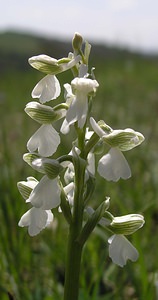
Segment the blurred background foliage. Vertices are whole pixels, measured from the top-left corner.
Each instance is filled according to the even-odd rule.
[[[139,260],[135,263],[129,262],[123,269],[112,264],[108,256],[107,235],[98,227],[91,236],[84,250],[81,273],[81,281],[80,300],[106,300],[117,299],[150,300],[157,299],[158,271],[157,249],[158,245],[158,110],[158,56],[147,55],[140,53],[135,53],[125,49],[112,48],[104,45],[93,44],[91,53],[90,66],[95,68],[96,78],[100,85],[94,103],[92,113],[96,120],[102,119],[114,129],[130,127],[143,133],[146,139],[142,145],[125,154],[132,169],[132,178],[126,181],[121,180],[117,183],[107,182],[98,176],[94,195],[91,204],[94,208],[108,195],[111,199],[110,211],[115,215],[120,215],[130,213],[142,213],[146,221],[145,226],[129,238],[139,251],[140,255]],[[17,189],[16,182],[25,179],[29,176],[40,176],[22,161],[22,154],[27,152],[26,143],[37,127],[39,126],[24,113],[25,104],[32,100],[31,92],[35,84],[44,76],[28,65],[28,58],[33,55],[46,54],[56,58],[66,57],[71,48],[71,44],[65,41],[51,40],[20,33],[8,32],[0,35],[0,218],[1,222],[0,239],[0,299],[33,300],[57,300],[62,299],[63,290],[67,227],[62,215],[55,211],[55,220],[50,228],[43,231],[39,236],[32,238],[28,236],[27,230],[17,227],[18,221],[27,208]],[[71,150],[72,134],[62,138],[63,144],[58,147],[60,155]],[[71,71],[58,75],[61,84],[72,81]],[[59,98],[53,102],[58,103],[63,100],[63,91]]]

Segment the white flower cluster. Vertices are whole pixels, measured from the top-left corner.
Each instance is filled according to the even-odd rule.
[[[80,169],[79,164],[85,164],[84,185],[83,205],[84,209],[92,194],[95,175],[95,156],[100,155],[103,144],[109,146],[110,150],[100,158],[97,169],[98,173],[107,180],[116,182],[121,178],[126,179],[131,176],[131,170],[122,152],[127,151],[142,143],[144,139],[142,134],[131,129],[118,130],[114,130],[102,121],[97,122],[90,116],[93,98],[99,85],[94,76],[93,70],[88,74],[88,60],[90,52],[90,46],[86,41],[84,53],[82,50],[81,35],[76,34],[73,40],[74,53],[69,53],[67,58],[57,60],[46,55],[35,56],[29,59],[29,62],[32,67],[46,74],[44,78],[37,83],[32,92],[32,98],[40,100],[30,102],[26,105],[25,112],[33,119],[40,124],[40,128],[34,133],[27,143],[27,148],[29,152],[24,155],[24,160],[33,168],[44,175],[39,182],[34,177],[28,177],[26,181],[22,181],[18,182],[18,188],[25,201],[32,206],[21,218],[18,225],[22,227],[27,226],[29,234],[32,236],[36,235],[53,221],[53,214],[51,210],[58,207],[70,222],[71,215],[73,211],[76,187],[78,175],[75,172]],[[109,240],[109,250],[110,256],[114,262],[121,266],[123,266],[128,258],[135,261],[139,255],[137,251],[124,236],[124,231],[131,223],[131,217],[127,218],[125,226],[123,217],[118,226],[114,226],[116,218],[107,222],[100,210],[95,214],[91,214],[93,221],[87,222],[99,223],[105,227],[108,225],[114,234]],[[51,156],[56,152],[61,141],[61,134],[68,134],[72,126],[74,126],[77,134],[77,138],[73,143],[72,151],[64,156],[54,159]],[[61,87],[56,75],[70,69],[75,76],[70,85],[69,83],[64,84],[65,94],[64,92],[65,102],[52,107],[46,103],[59,97],[61,92]],[[53,127],[53,123],[63,118],[63,121],[60,129],[60,133]],[[132,219],[133,224],[137,223],[138,219],[141,219],[140,225],[135,227],[137,231],[144,223],[144,218],[137,215],[135,220]],[[63,183],[60,177],[60,172],[65,172]],[[89,126],[94,130],[89,132]],[[89,234],[86,228],[85,234]],[[120,225],[121,231],[117,230]],[[66,198],[66,203],[62,200]],[[92,225],[88,227],[92,229]]]

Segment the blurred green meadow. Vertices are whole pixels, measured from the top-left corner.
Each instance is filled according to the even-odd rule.
[[[158,242],[158,56],[135,53],[126,50],[92,44],[92,52],[90,62],[91,67],[95,67],[96,78],[100,85],[95,99],[92,113],[96,120],[102,119],[114,129],[132,128],[144,134],[146,140],[141,146],[125,153],[132,170],[132,177],[126,181],[121,180],[117,183],[107,182],[98,175],[95,192],[91,202],[94,208],[106,196],[110,196],[111,201],[110,210],[114,215],[119,215],[131,213],[140,213],[144,215],[146,222],[144,227],[129,238],[140,253],[140,257],[136,263],[128,262],[124,269],[113,264],[108,256],[108,249],[107,242],[108,234],[98,227],[93,233],[84,249],[81,273],[81,281],[80,300],[139,300],[158,300],[158,258],[157,254]],[[66,56],[71,49],[71,42],[51,41],[43,38],[9,32],[0,35],[0,222],[1,226],[0,235],[0,299],[5,300],[61,300],[63,295],[64,271],[66,248],[67,225],[62,215],[55,211],[55,220],[51,226],[32,239],[27,233],[27,229],[18,227],[18,221],[27,208],[17,189],[17,182],[31,176],[40,177],[37,173],[24,163],[22,156],[27,151],[26,144],[30,137],[39,126],[24,113],[25,104],[32,100],[31,93],[34,86],[44,76],[28,65],[27,60],[30,56],[44,53],[56,58]],[[62,138],[65,146],[59,146],[59,153],[68,152],[71,148],[71,135]],[[62,84],[70,81],[72,77],[71,71],[57,76]],[[63,91],[61,95],[54,103],[63,102]]]

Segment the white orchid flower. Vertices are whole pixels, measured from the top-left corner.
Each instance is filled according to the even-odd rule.
[[[38,70],[47,74],[46,76],[37,83],[32,92],[32,98],[39,98],[39,101],[42,103],[55,99],[59,96],[61,91],[60,84],[56,76],[55,75],[62,72],[72,68],[74,66],[80,61],[80,57],[79,55],[74,58],[75,57],[69,58],[70,57],[57,60],[47,55],[43,54],[42,55],[34,56],[29,59],[29,62],[32,67]]]
[[[118,265],[122,267],[126,264],[126,263],[129,258],[132,262],[137,260],[139,255],[137,250],[136,249],[128,240],[125,236],[128,235],[132,234],[143,226],[145,222],[143,216],[139,214],[130,214],[122,216],[116,217],[112,216],[111,214],[107,213],[106,217],[102,217],[99,223],[100,225],[104,227],[108,226],[113,232],[114,234],[108,239],[109,247],[109,255],[113,262]]]
[[[30,202],[33,206],[37,208],[41,208],[44,210],[48,210],[56,207],[60,205],[60,190],[58,182],[58,178],[56,178],[52,180],[50,179],[45,175],[42,178],[32,191],[27,201],[25,202]]]
[[[109,152],[100,159],[98,163],[98,167],[97,169],[99,174],[104,178],[109,181],[113,181],[117,182],[120,178],[125,179],[127,179],[131,177],[131,171],[128,163],[124,156],[120,150],[116,148],[111,148]]]
[[[37,150],[38,148],[38,152],[41,156],[46,157],[50,156],[56,152],[57,148],[60,143],[60,137],[58,133],[52,126],[53,125],[47,124],[49,125],[42,125],[33,135],[29,140],[27,144],[27,149],[28,147],[29,152],[33,152]]]
[[[74,97],[72,97],[72,100],[67,112],[66,117],[67,123],[68,121],[69,126],[75,123],[76,122],[78,122],[78,126],[82,129],[86,121],[88,110],[88,95],[92,92],[94,93],[99,85],[97,81],[87,78],[79,78],[77,77],[72,80],[71,84],[72,88],[72,91],[74,91]]]
[[[117,181],[121,178],[123,179],[127,179],[131,177],[131,171],[127,161],[124,156],[122,152],[122,151],[126,151],[131,149],[139,145],[144,139],[143,135],[142,134],[131,129],[119,130],[114,130],[106,124],[102,124],[103,128],[100,127],[93,118],[90,118],[90,122],[93,129],[100,138],[111,147],[110,151],[99,160],[98,165],[98,173],[104,178],[109,181]]]
[[[44,210],[41,208],[37,208],[33,207],[25,213],[21,218],[18,224],[21,227],[28,227],[28,232],[30,236],[34,236],[40,233],[40,231],[49,225],[53,220],[53,215],[51,211],[49,210]]]
[[[108,239],[109,247],[109,255],[113,262],[114,263],[122,267],[125,265],[128,259],[134,262],[138,259],[139,255],[137,250],[129,241],[124,235],[120,234],[115,234]]]
[[[56,76],[54,75],[47,75],[39,81],[34,88],[31,95],[33,99],[34,98],[39,98],[39,101],[42,103],[44,103],[57,98],[60,94],[61,90],[59,82]]]

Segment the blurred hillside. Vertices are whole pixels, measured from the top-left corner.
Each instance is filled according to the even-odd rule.
[[[27,69],[28,65],[27,61],[30,56],[41,54],[46,54],[56,58],[60,58],[67,55],[71,48],[70,45],[70,41],[64,41],[35,36],[30,34],[24,33],[12,32],[8,32],[0,33],[0,66],[1,72],[6,71],[11,68],[21,69]],[[143,54],[137,53],[132,52],[126,49],[119,48],[101,44],[96,44],[92,43],[92,47],[91,60],[96,63],[96,60],[99,61],[111,59],[111,60],[121,58],[121,57],[126,58],[136,57],[140,56],[144,56]],[[149,55],[145,57],[151,58]]]

